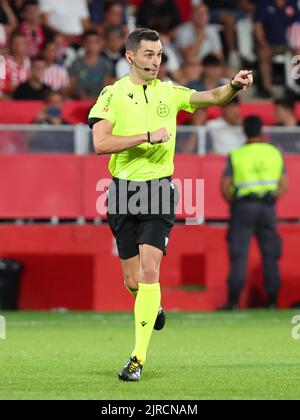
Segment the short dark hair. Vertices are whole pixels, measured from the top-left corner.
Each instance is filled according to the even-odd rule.
[[[260,137],[262,133],[263,123],[260,117],[256,115],[252,115],[245,118],[243,124],[244,132],[247,137],[250,138]]]
[[[22,6],[21,9],[22,13],[27,7],[31,6],[35,6],[38,7],[39,5],[38,0],[25,0],[25,1]]]
[[[222,66],[222,62],[220,58],[213,54],[208,54],[203,58],[202,63],[203,66],[211,66],[213,67]]]
[[[52,45],[56,45],[57,47],[57,44],[54,39],[50,39],[48,40],[42,45],[41,49],[42,53],[48,48],[48,46]]]
[[[38,55],[34,57],[31,59],[31,64],[34,64],[32,63],[37,62],[41,61],[45,62],[45,58],[41,55]]]
[[[136,52],[139,48],[140,44],[142,40],[151,41],[155,42],[161,40],[157,31],[145,28],[138,28],[130,33],[127,39],[126,44],[126,50],[130,50]]]
[[[291,111],[292,112],[294,112],[294,105],[295,107],[294,101],[284,98],[280,98],[282,99],[278,99],[274,102],[276,106],[280,106]]]
[[[124,35],[123,26],[119,25],[115,26],[112,26],[106,29],[104,33],[105,40],[106,39],[108,39],[111,34],[117,34],[118,37],[124,37]]]
[[[116,0],[114,1],[109,1],[104,3],[104,14],[106,14],[115,6],[121,6],[123,9],[123,5],[121,1]]]
[[[91,36],[101,37],[101,35],[95,30],[89,30],[85,32],[84,31],[83,37],[82,35],[83,41],[86,41],[87,38]]]
[[[63,101],[65,98],[65,96],[63,92],[59,90],[55,91],[53,90],[49,90],[45,93],[44,98],[44,100],[46,103],[50,101],[51,96],[56,95],[62,96],[61,97]]]

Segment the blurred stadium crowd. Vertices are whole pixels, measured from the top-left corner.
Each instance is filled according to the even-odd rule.
[[[0,101],[27,100],[43,100],[45,105],[30,122],[42,125],[64,125],[72,123],[64,117],[63,111],[66,98],[75,101],[95,101],[103,87],[128,74],[130,67],[124,57],[126,36],[136,27],[147,27],[158,30],[165,50],[159,76],[160,80],[169,80],[199,90],[213,89],[226,83],[242,68],[254,69],[255,86],[221,109],[221,114],[211,116],[204,110],[198,110],[192,117],[179,114],[178,125],[205,126],[208,136],[191,131],[187,136],[179,133],[176,153],[200,153],[198,138],[202,138],[203,153],[211,152],[225,155],[245,141],[240,129],[244,115],[241,111],[240,100],[245,107],[251,102],[265,101],[268,107],[274,101],[276,109],[270,124],[282,127],[282,132],[273,132],[267,137],[285,153],[299,153],[300,148],[299,127],[299,108],[295,106],[300,94],[300,60],[296,58],[300,51],[300,1],[294,0],[82,0],[0,0],[0,64],[5,64],[6,77],[0,81]],[[0,130],[0,152],[20,149],[16,146],[15,133]],[[40,143],[45,148],[42,138],[47,134],[40,132]],[[48,134],[58,139],[58,133]],[[73,151],[72,145],[65,150]],[[64,140],[68,134],[62,133]]]
[[[0,81],[0,98],[25,99],[42,99],[48,91],[58,91],[68,98],[88,100],[96,98],[103,87],[128,73],[130,67],[124,58],[124,45],[128,32],[138,26],[149,27],[160,31],[165,53],[159,77],[164,80],[168,79],[201,90],[213,88],[223,84],[242,66],[256,69],[257,88],[253,95],[264,98],[271,98],[274,78],[274,66],[278,58],[285,59],[290,53],[290,59],[300,51],[300,16],[298,0],[130,0],[116,1],[100,0],[0,0],[0,54],[6,58],[6,79]],[[289,87],[288,76],[281,81],[284,86]],[[296,81],[294,88],[290,85],[290,92],[297,93]]]

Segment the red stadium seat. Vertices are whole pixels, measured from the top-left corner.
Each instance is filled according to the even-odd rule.
[[[37,114],[43,107],[43,103],[39,101],[2,101],[1,105],[0,124],[31,124]],[[91,101],[65,101],[63,116],[65,120],[71,124],[83,123],[87,123],[87,116],[89,111],[93,104]],[[240,106],[241,116],[244,117],[255,114],[261,117],[265,125],[270,126],[275,124],[274,104],[270,103],[259,102],[257,103],[242,103]],[[189,124],[191,120],[191,114],[184,112],[180,112],[178,116],[178,125]],[[220,115],[220,107],[211,107],[207,109],[208,119],[218,118]],[[296,114],[299,121],[300,119],[300,104],[297,104],[296,109]]]

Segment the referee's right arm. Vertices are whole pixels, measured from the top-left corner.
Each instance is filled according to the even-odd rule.
[[[170,135],[166,129],[162,128],[152,133],[148,133],[131,136],[117,136],[112,134],[113,128],[112,122],[103,119],[93,125],[93,141],[96,154],[101,155],[107,154],[118,153],[139,145],[148,142],[152,144],[160,143],[164,143],[170,139]]]
[[[147,133],[139,135],[126,137],[112,135],[113,124],[107,120],[101,120],[93,126],[93,141],[96,154],[100,155],[121,152],[135,146],[139,145],[148,141]]]

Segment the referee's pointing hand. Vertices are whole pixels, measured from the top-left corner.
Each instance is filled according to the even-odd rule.
[[[166,128],[163,128],[151,133],[151,143],[153,144],[164,143],[168,141],[169,140],[171,136],[167,129]]]
[[[237,86],[239,88],[245,90],[249,88],[253,83],[253,72],[251,71],[246,70],[242,70],[234,77],[233,82],[233,84]]]

